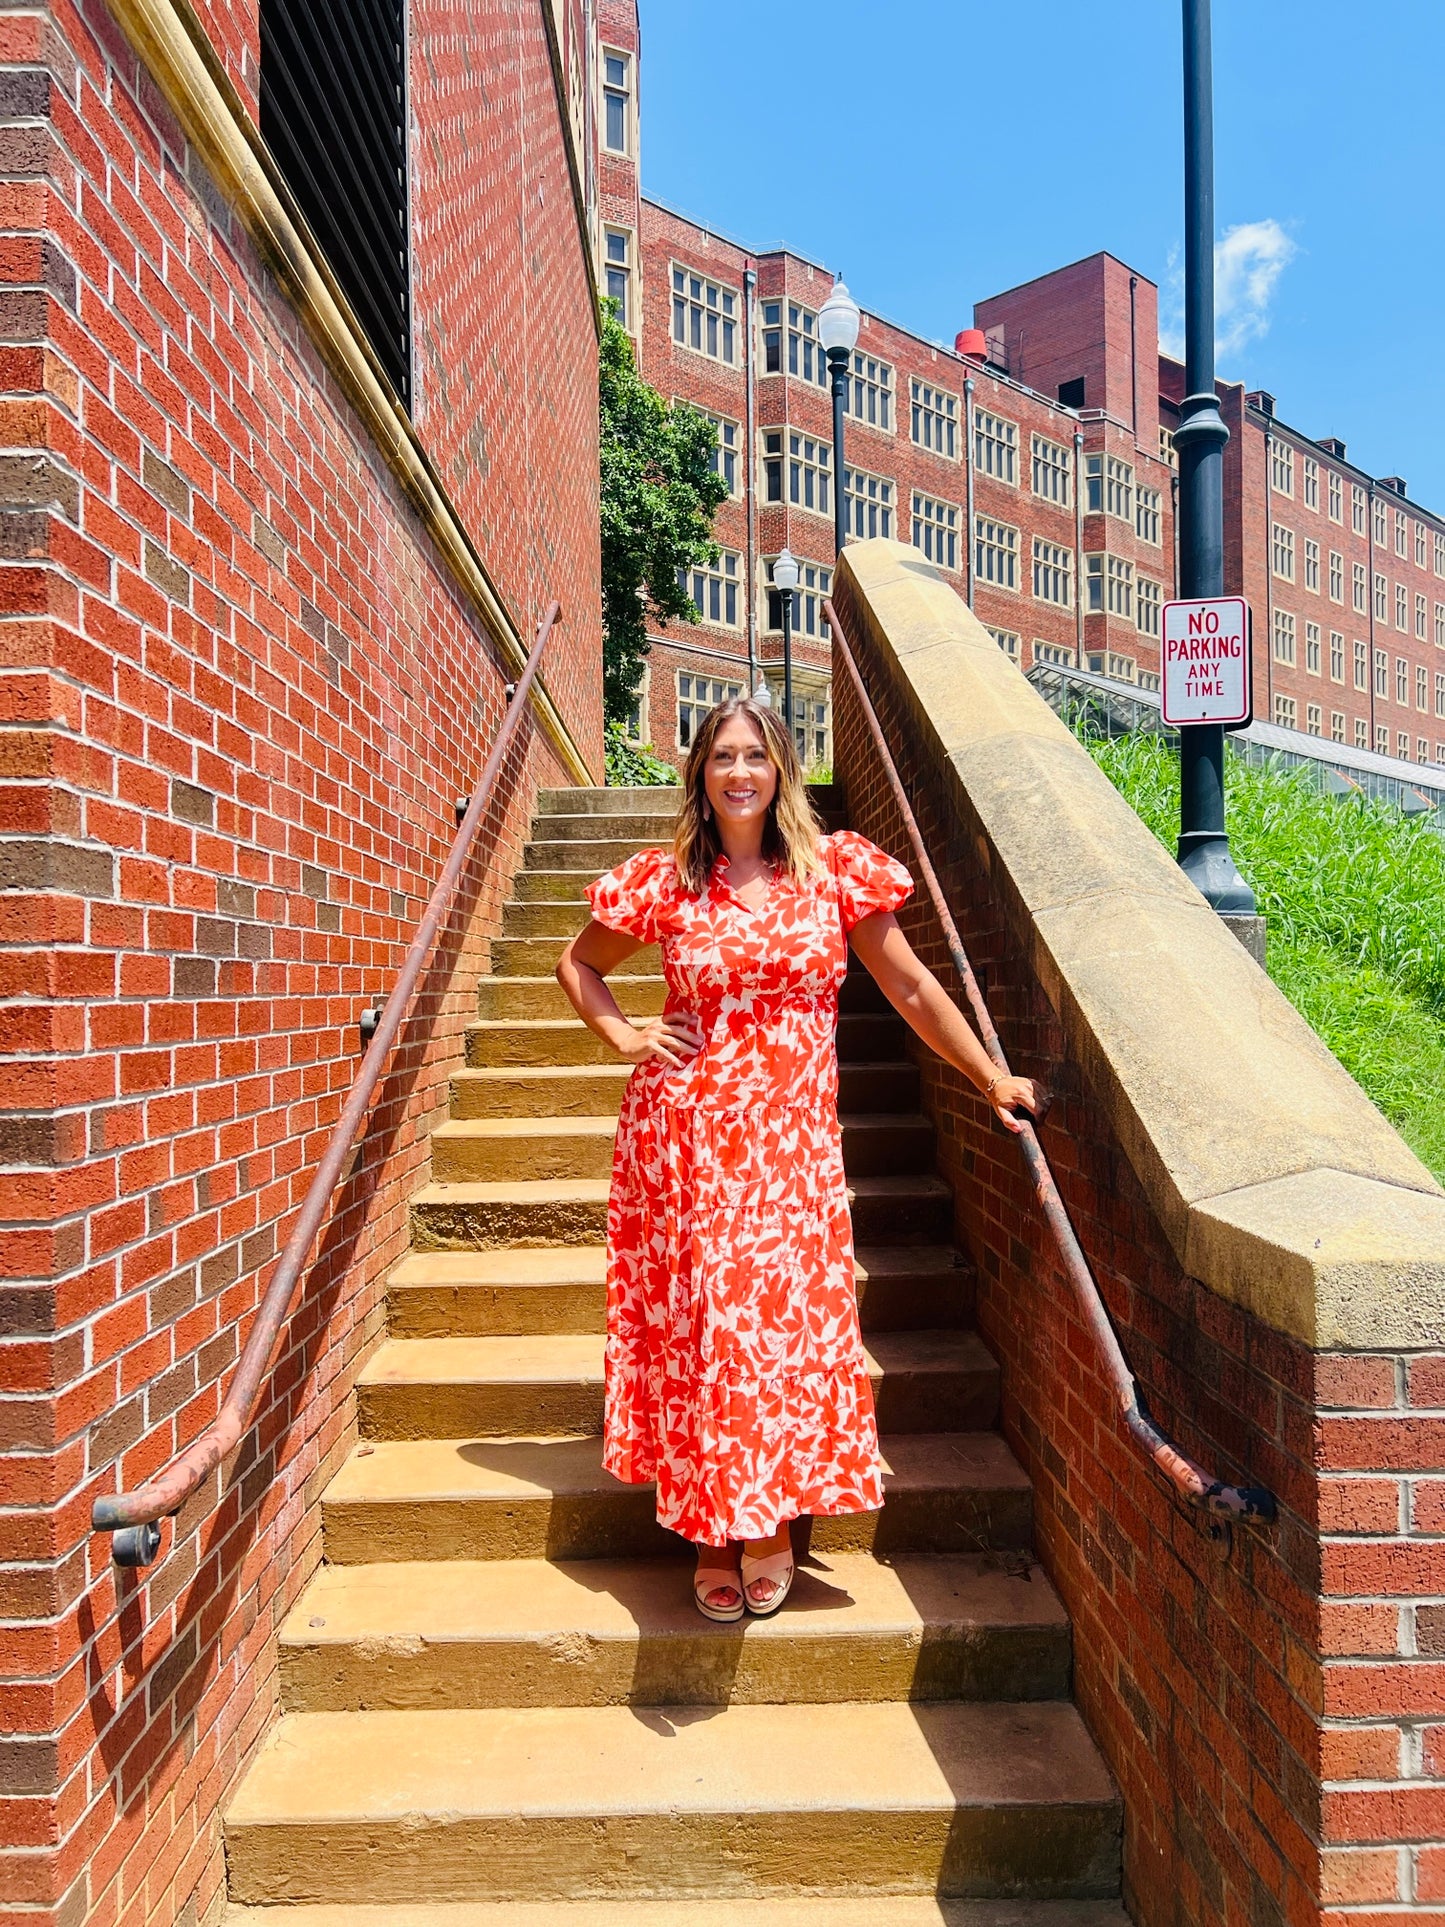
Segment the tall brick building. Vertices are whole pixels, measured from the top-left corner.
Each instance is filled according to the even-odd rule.
[[[943,569],[1018,666],[1067,662],[1152,689],[1159,683],[1159,604],[1176,592],[1173,442],[1184,369],[1159,349],[1157,286],[1104,252],[975,304],[973,323],[947,348],[865,310],[853,363],[843,478],[852,533],[909,540]],[[716,519],[720,563],[691,577],[701,626],[673,625],[655,639],[635,726],[666,755],[684,750],[698,710],[761,675],[780,693],[782,642],[771,561],[786,543],[805,570],[796,603],[795,730],[811,764],[831,760],[830,658],[818,603],[830,584],[838,464],[816,317],[834,277],[819,265],[785,251],[755,253],[639,193],[638,26],[633,0],[605,0],[600,26],[626,88],[626,108],[599,129],[609,288],[622,305],[647,377],[663,394],[692,401],[718,423],[721,463],[734,491]],[[1254,607],[1256,716],[1285,727],[1414,761],[1445,761],[1445,520],[1406,500],[1400,478],[1374,479],[1346,463],[1342,441],[1313,441],[1279,422],[1272,397],[1224,382],[1228,585]]]
[[[0,1912],[35,1922],[196,1919],[221,1899],[219,1808],[276,1709],[276,1627],[319,1560],[318,1490],[355,1433],[354,1372],[379,1329],[383,1274],[400,1249],[495,912],[539,784],[584,781],[600,770],[600,599],[597,533],[595,43],[582,0],[313,7],[262,0],[38,0],[0,15],[5,246],[0,261],[0,756],[3,760],[3,1382],[0,1386],[0,1612],[8,1690],[0,1754]],[[358,1062],[358,1016],[389,990],[455,831],[453,800],[475,783],[539,616],[554,596],[565,616],[543,665],[544,716],[525,728],[470,871],[393,1056],[254,1427],[235,1457],[164,1530],[163,1559],[150,1573],[118,1570],[90,1524],[92,1501],[160,1470],[207,1425]]]

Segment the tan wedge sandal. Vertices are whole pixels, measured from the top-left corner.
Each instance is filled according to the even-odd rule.
[[[745,1609],[742,1581],[737,1570],[732,1568],[710,1569],[698,1567],[694,1576],[694,1598],[699,1611],[710,1620],[722,1623],[731,1623],[742,1619]],[[724,1589],[737,1595],[736,1604],[725,1607],[709,1605],[708,1594]]]
[[[780,1608],[788,1595],[795,1573],[793,1554],[788,1548],[753,1559],[744,1551],[741,1556],[741,1579],[746,1610],[757,1616],[768,1616]],[[764,1604],[755,1602],[748,1589],[756,1581],[771,1582],[776,1590]]]

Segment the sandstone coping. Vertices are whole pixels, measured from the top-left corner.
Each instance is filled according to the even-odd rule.
[[[880,653],[940,776],[955,786],[951,799],[1095,1095],[1099,1098],[1182,1266],[1221,1297],[1315,1349],[1437,1346],[1445,1332],[1445,1191],[1211,909],[1085,751],[940,575],[908,546],[874,540],[847,548],[838,597]]]

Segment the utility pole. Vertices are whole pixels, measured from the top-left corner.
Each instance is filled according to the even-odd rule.
[[[1210,0],[1183,0],[1185,231],[1186,389],[1175,439],[1179,460],[1179,596],[1184,599],[1218,597],[1224,593],[1223,451],[1230,434],[1220,414],[1215,386],[1214,203],[1211,25]],[[1224,726],[1215,722],[1181,726],[1181,827],[1177,860],[1213,908],[1226,917],[1254,917],[1257,905],[1230,852],[1224,815]]]

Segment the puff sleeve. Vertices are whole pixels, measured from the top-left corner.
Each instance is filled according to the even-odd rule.
[[[585,893],[594,921],[645,943],[658,942],[662,933],[665,910],[676,884],[672,855],[657,848],[638,852],[585,887]]]
[[[871,913],[895,910],[912,893],[914,886],[907,868],[857,832],[839,831],[828,838],[831,870],[836,879],[843,924],[846,932]]]

